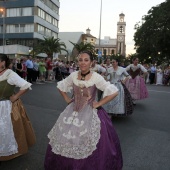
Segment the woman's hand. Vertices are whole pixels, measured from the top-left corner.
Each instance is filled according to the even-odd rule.
[[[71,98],[68,98],[64,100],[67,102],[65,103],[69,104],[73,101],[72,100]]]
[[[93,108],[95,108],[95,109],[99,107],[100,106],[98,102],[94,101],[93,104]]]
[[[16,95],[12,95],[10,98],[10,100],[12,103],[16,101],[17,99],[18,101],[18,97]]]
[[[125,84],[125,80],[121,80],[122,84]]]

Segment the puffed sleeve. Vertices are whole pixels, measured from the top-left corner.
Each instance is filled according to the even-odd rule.
[[[123,71],[123,75],[126,77],[130,76],[129,75],[124,67],[123,69],[122,67]]]
[[[129,71],[131,66],[131,64],[129,65],[125,68],[127,72],[128,71]]]
[[[118,88],[114,85],[109,83],[111,82],[108,82],[100,75],[96,73],[95,80],[95,84],[98,89],[104,92],[103,94],[103,98],[110,95],[115,94],[113,93],[118,92]]]
[[[14,85],[15,85],[15,86],[20,88],[20,90],[24,90],[29,89],[31,90],[31,85],[33,85],[22,78],[16,73],[15,72],[11,72],[9,76],[7,81],[8,81],[9,84]]]
[[[73,75],[76,73],[74,72],[71,74],[66,78],[61,81],[60,80],[57,84],[57,88],[63,92],[71,92],[71,91],[73,88]]]
[[[142,72],[146,73],[147,71],[144,66],[143,67],[140,63],[140,68],[142,71]]]

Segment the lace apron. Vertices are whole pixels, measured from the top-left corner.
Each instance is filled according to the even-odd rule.
[[[95,99],[96,95],[96,88],[94,84],[93,86],[86,88],[85,86],[80,87],[75,85],[73,85],[73,89],[74,97],[73,102],[66,107],[66,108],[61,114],[56,123],[52,129],[49,133],[48,136],[50,140],[49,144],[51,145],[52,149],[52,151],[56,154],[70,158],[78,159],[82,159],[86,158],[90,155],[91,155],[94,150],[96,150],[96,146],[99,141],[100,137],[100,131],[101,129],[100,120],[97,114],[97,109],[92,108],[92,104]]]

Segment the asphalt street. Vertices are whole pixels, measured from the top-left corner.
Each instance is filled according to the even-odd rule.
[[[119,136],[121,144],[124,163],[123,170],[170,170],[170,87],[159,86],[153,85],[147,85],[149,92],[149,98],[141,101],[137,101],[134,112],[131,116],[127,117],[114,118],[113,123],[116,130]],[[27,111],[27,113],[31,121],[36,134],[37,140],[36,145],[30,148],[28,153],[10,161],[4,162],[1,163],[0,170],[44,170],[43,166],[44,158],[48,141],[47,135],[53,126],[62,110],[65,108],[66,104],[60,95],[56,87],[56,82],[51,83],[39,84],[34,84],[31,91],[30,91],[21,98]]]

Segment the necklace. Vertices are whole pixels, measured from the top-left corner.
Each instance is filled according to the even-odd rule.
[[[81,72],[81,80],[83,80],[84,81],[86,76],[90,73],[90,69],[88,72],[84,74]]]
[[[6,71],[6,68],[0,71],[1,74],[5,69]]]

